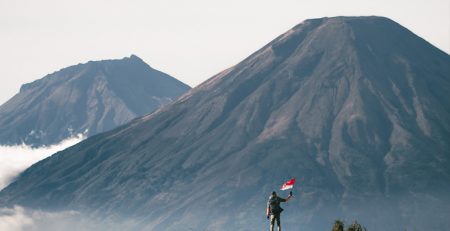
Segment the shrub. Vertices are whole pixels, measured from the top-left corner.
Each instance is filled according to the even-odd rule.
[[[356,221],[355,221],[345,230],[348,231],[367,231],[367,229]],[[344,223],[340,220],[336,220],[333,226],[332,231],[344,231]]]
[[[360,224],[356,222],[358,221],[354,221],[347,229],[347,231],[367,231],[367,229]]]
[[[336,220],[332,229],[332,231],[344,231],[344,223],[341,221],[340,220]]]

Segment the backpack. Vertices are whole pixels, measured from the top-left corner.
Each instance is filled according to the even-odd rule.
[[[269,204],[271,213],[274,214],[280,214],[283,210],[280,206],[280,199],[279,201],[278,197],[270,197],[269,200]]]

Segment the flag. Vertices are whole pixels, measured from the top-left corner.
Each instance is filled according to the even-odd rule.
[[[296,179],[294,178],[292,178],[282,185],[281,190],[283,190],[292,189],[295,183]]]

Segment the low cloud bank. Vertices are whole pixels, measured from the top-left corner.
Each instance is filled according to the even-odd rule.
[[[136,230],[136,222],[129,220],[122,220],[119,222],[114,219],[97,219],[86,215],[76,211],[67,211],[51,212],[26,208],[18,206],[12,207],[0,207],[0,231],[11,231],[73,231],[108,230],[112,231],[121,230]],[[86,138],[80,134],[71,138],[65,140],[58,144],[45,147],[35,148],[26,145],[10,146],[0,146],[0,190],[4,188],[16,178],[20,173],[33,164],[47,157],[76,144]]]
[[[0,230],[11,231],[62,231],[60,230],[69,231],[87,231],[108,230],[112,231],[121,230],[141,230],[135,228],[136,223],[130,220],[128,221],[123,221],[119,222],[110,220],[97,220],[84,215],[78,212],[74,211],[50,212],[29,209],[18,206],[11,208],[0,208]]]
[[[17,231],[25,230],[26,228],[27,227],[32,225],[33,223],[32,219],[28,217],[24,214],[24,209],[20,207],[16,207],[12,208],[0,208],[0,230]]]
[[[84,139],[82,134],[64,140],[58,144],[53,145],[45,147],[35,148],[26,145],[10,146],[0,146],[0,190],[7,186],[15,177],[27,168],[33,164],[57,152],[65,149],[69,147],[74,145]],[[6,230],[0,227],[0,230]]]

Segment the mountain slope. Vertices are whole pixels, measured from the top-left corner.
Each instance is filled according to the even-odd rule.
[[[141,228],[160,230],[260,230],[267,227],[264,214],[267,196],[285,180],[293,176],[303,179],[294,192],[295,199],[286,204],[282,222],[286,229],[328,230],[335,219],[358,220],[373,230],[429,229],[444,230],[449,224],[444,215],[450,213],[450,167],[449,163],[450,117],[450,100],[446,95],[450,88],[450,57],[391,20],[377,17],[337,17],[308,20],[296,26],[238,64],[220,73],[194,89],[170,105],[110,132],[95,136],[31,167],[20,176],[18,180],[0,193],[0,202],[7,205],[19,204],[35,208],[54,209],[75,209],[103,216],[130,216],[141,221]]]
[[[48,75],[43,78],[22,86],[20,92],[0,107],[0,144],[11,145],[24,143],[36,146],[53,144],[73,135],[82,133],[89,136],[111,129],[125,123],[138,116],[142,116],[175,99],[191,88],[170,76],[152,68],[134,54],[131,57],[118,60],[109,60],[90,62],[69,67]]]

